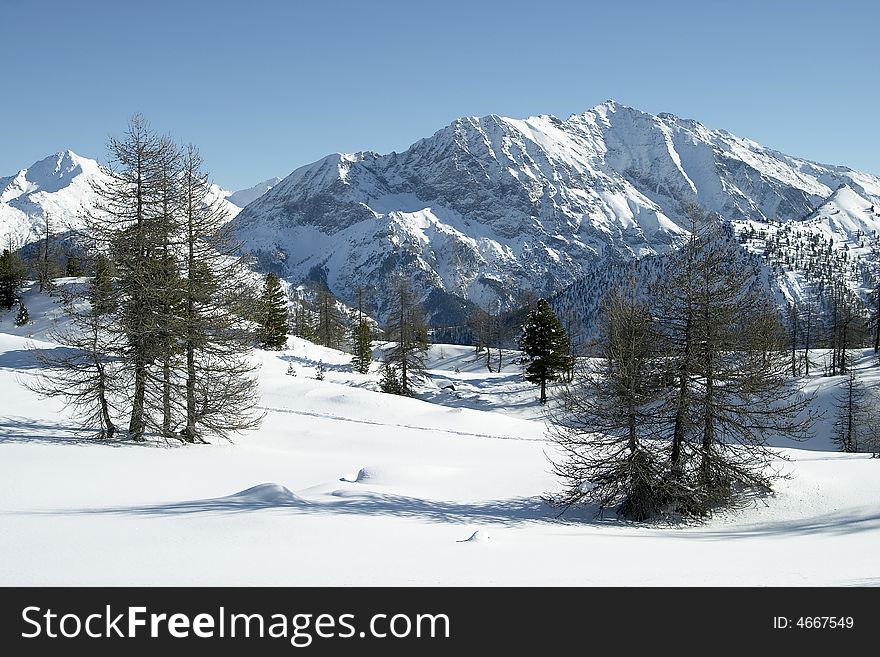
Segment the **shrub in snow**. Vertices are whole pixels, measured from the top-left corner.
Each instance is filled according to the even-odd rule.
[[[379,382],[380,391],[387,393],[401,395],[403,391],[398,373],[396,368],[390,365],[384,365],[382,369],[382,375]]]
[[[28,323],[29,319],[29,315],[26,307],[23,302],[19,302],[19,308],[18,313],[14,322],[16,326],[23,326]]]

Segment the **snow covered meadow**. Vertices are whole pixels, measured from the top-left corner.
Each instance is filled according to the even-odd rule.
[[[431,379],[418,400],[377,392],[377,374],[352,374],[348,355],[293,338],[284,352],[258,352],[264,426],[229,443],[199,446],[95,442],[81,437],[57,400],[42,400],[20,384],[37,372],[29,341],[41,348],[54,311],[51,299],[32,290],[24,295],[33,322],[15,328],[11,311],[0,317],[0,585],[733,585],[827,586],[880,584],[876,547],[880,542],[880,459],[837,452],[830,439],[835,379],[814,375],[807,384],[818,392],[817,404],[828,411],[808,443],[776,445],[789,478],[778,483],[774,496],[750,500],[699,525],[655,527],[596,517],[589,510],[569,511],[562,517],[542,500],[559,489],[548,460],[555,448],[546,438],[535,386],[525,383],[509,356],[503,373],[489,373],[470,347],[432,344],[429,355]],[[880,383],[880,372],[864,352],[865,382]],[[323,361],[325,380],[315,380],[316,367]]]

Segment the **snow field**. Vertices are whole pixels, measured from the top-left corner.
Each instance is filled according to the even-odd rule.
[[[41,340],[49,307],[32,314],[36,322],[13,333],[7,313],[0,322],[0,585],[737,585],[824,586],[880,584],[876,553],[880,530],[880,462],[868,455],[833,452],[828,414],[816,425],[816,435],[809,443],[780,445],[780,467],[790,474],[770,497],[748,500],[700,525],[653,527],[594,517],[591,510],[570,511],[561,518],[542,499],[558,489],[547,456],[552,455],[534,388],[522,382],[512,361],[502,373],[489,373],[470,347],[434,344],[428,357],[433,377],[418,400],[376,393],[376,376],[351,373],[347,355],[292,338],[285,352],[259,352],[263,428],[225,444],[186,447],[93,442],[79,436],[57,400],[41,400],[19,383],[34,375],[27,334]],[[817,389],[817,410],[831,408],[835,381],[816,376],[808,384]],[[860,365],[869,384],[880,384],[880,373],[867,354]],[[314,380],[314,367],[322,360],[327,369],[325,381]],[[28,296],[28,307],[39,308],[38,299]],[[291,362],[298,375],[285,374]]]

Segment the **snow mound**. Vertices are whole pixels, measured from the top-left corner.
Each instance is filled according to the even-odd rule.
[[[276,483],[264,483],[252,487],[229,496],[226,498],[247,502],[276,505],[280,506],[285,505],[302,503],[304,500],[284,486]]]
[[[491,537],[485,532],[481,530],[477,530],[472,533],[471,536],[466,539],[458,541],[456,542],[463,543],[487,543],[491,541]]]
[[[447,466],[419,465],[393,466],[385,465],[383,466],[367,466],[360,468],[353,477],[343,477],[339,479],[343,482],[382,485],[408,485],[418,483],[442,481],[458,473],[458,468]]]

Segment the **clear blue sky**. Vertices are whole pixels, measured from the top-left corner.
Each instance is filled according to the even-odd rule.
[[[370,0],[326,2],[153,0],[141,2],[82,0],[0,0],[0,175],[8,175],[64,147],[103,161],[108,134],[120,134],[132,112],[141,111],[157,129],[198,145],[215,182],[235,190],[274,175],[281,175],[334,151],[398,151],[463,115],[499,114],[516,117],[547,113],[567,118],[609,98],[654,113],[666,111],[750,138],[791,154],[880,174],[880,26],[880,2],[740,1],[569,2]]]

